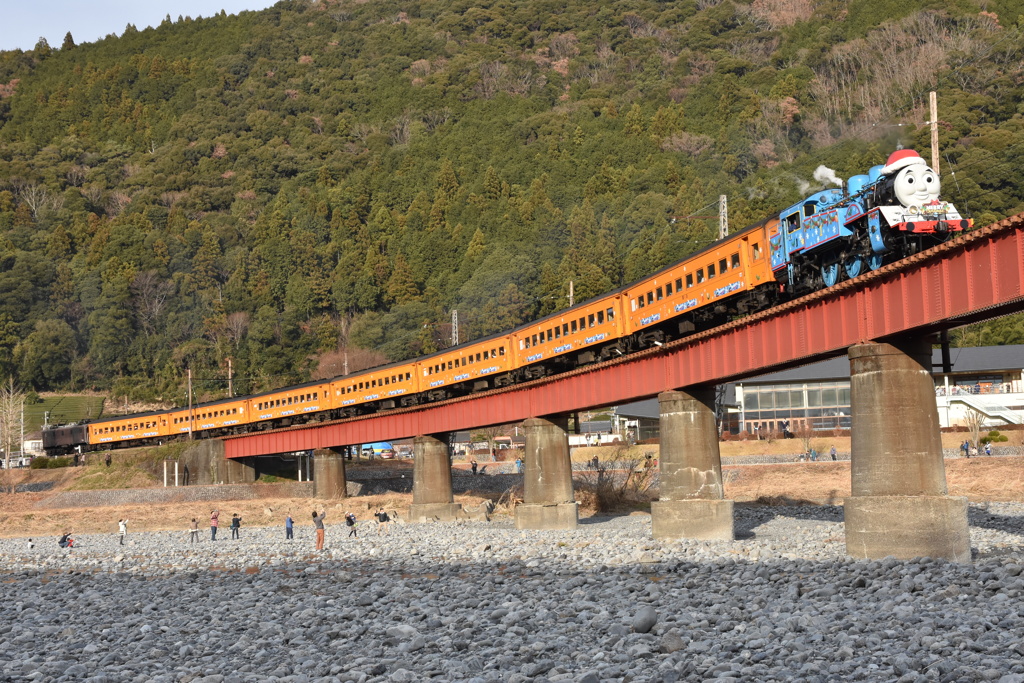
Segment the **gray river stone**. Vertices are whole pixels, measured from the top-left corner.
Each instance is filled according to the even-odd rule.
[[[934,559],[858,561],[845,556],[841,507],[736,507],[737,541],[655,540],[647,515],[585,518],[574,531],[518,531],[510,520],[391,526],[391,535],[378,535],[368,526],[354,539],[339,525],[327,528],[327,550],[315,552],[312,526],[297,527],[294,541],[285,541],[282,528],[246,527],[241,539],[189,544],[180,532],[129,533],[125,547],[115,534],[80,536],[74,550],[61,550],[54,539],[0,539],[0,680],[147,682],[331,681],[361,683],[426,680],[495,683],[728,680],[981,681],[1024,683],[1024,576],[1024,504],[994,503],[969,507],[974,562],[962,565]]]

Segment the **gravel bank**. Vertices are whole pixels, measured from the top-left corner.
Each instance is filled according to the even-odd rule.
[[[737,507],[736,542],[658,542],[651,539],[648,515],[588,518],[575,532],[519,532],[507,521],[393,527],[389,536],[379,536],[370,524],[359,525],[359,538],[348,538],[339,512],[329,511],[326,552],[313,554],[312,528],[301,518],[295,541],[285,541],[283,528],[243,528],[238,542],[222,527],[219,540],[188,546],[185,532],[130,533],[124,547],[114,535],[81,537],[74,551],[61,551],[53,538],[39,539],[31,551],[25,539],[0,539],[0,561],[7,577],[0,585],[0,680],[121,682],[126,681],[390,681],[557,682],[734,680],[998,681],[1024,683],[1024,504],[1002,503],[970,508],[975,563],[961,566],[934,560],[857,562],[844,557],[841,507]]]

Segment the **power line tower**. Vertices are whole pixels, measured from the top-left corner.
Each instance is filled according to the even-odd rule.
[[[453,309],[452,313],[451,324],[451,340],[452,346],[456,346],[459,344],[459,340],[458,317],[457,310]]]

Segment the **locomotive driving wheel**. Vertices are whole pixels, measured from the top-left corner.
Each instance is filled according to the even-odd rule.
[[[865,260],[860,254],[849,254],[843,261],[843,268],[847,277],[851,279],[855,278],[865,271]]]
[[[821,264],[821,275],[823,283],[826,287],[830,287],[836,284],[840,278],[840,267],[839,262],[835,261],[833,262]]]

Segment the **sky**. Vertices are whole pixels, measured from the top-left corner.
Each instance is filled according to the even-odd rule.
[[[175,22],[179,16],[210,17],[224,9],[230,15],[246,10],[260,10],[275,4],[276,0],[38,0],[0,0],[0,50],[33,49],[40,37],[45,37],[50,46],[56,49],[60,47],[67,32],[71,32],[76,44],[96,41],[112,33],[121,35],[128,23],[132,24],[140,31],[149,26],[157,27],[168,14]]]

